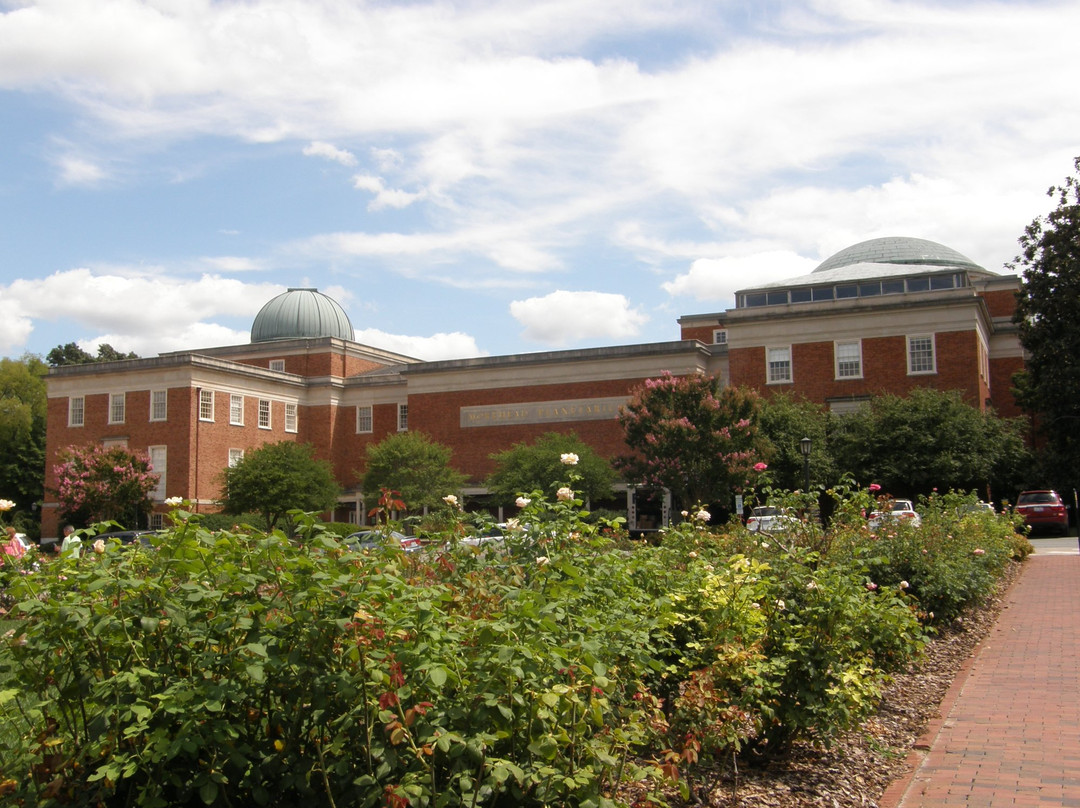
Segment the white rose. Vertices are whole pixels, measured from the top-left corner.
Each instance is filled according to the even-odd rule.
[[[574,497],[574,492],[568,487],[563,486],[557,490],[556,494],[558,501],[571,501]]]
[[[560,459],[562,464],[567,465],[577,465],[579,461],[579,456],[575,453],[562,453]]]
[[[531,499],[523,496],[519,496],[516,500],[515,503],[518,508],[524,508],[530,504]]]

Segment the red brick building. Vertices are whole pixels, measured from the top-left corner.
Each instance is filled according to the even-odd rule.
[[[54,467],[66,446],[117,442],[148,453],[161,479],[155,500],[179,495],[205,510],[215,510],[221,471],[254,447],[282,440],[308,442],[332,464],[344,492],[335,519],[360,522],[365,511],[358,488],[367,446],[403,429],[419,430],[453,449],[452,463],[471,478],[470,494],[482,493],[482,481],[492,468],[489,455],[552,430],[574,431],[608,458],[625,450],[615,415],[633,387],[662,372],[718,374],[730,384],[751,386],[764,391],[793,390],[840,412],[879,392],[903,393],[918,385],[961,390],[975,407],[993,406],[1004,416],[1018,412],[1009,393],[1009,377],[1024,361],[1010,318],[1018,279],[989,272],[942,245],[911,239],[877,239],[838,253],[805,278],[738,292],[734,310],[680,318],[682,340],[663,343],[431,362],[424,362],[354,342],[351,323],[336,302],[312,289],[293,289],[268,302],[254,321],[251,344],[164,354],[153,358],[54,368],[48,378],[46,490],[55,489]],[[41,535],[58,535],[58,504],[46,494]]]

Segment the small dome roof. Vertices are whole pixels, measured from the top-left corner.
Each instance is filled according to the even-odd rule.
[[[354,333],[350,320],[341,307],[336,301],[312,288],[291,288],[265,304],[255,318],[251,331],[252,343],[283,339],[332,337],[353,341]]]
[[[924,265],[940,267],[954,267],[986,271],[970,259],[953,249],[929,240],[906,237],[885,237],[864,241],[848,247],[834,254],[819,265],[813,272],[818,273],[856,264]]]

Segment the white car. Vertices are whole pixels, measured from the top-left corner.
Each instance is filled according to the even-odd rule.
[[[917,528],[921,526],[921,518],[914,508],[911,500],[898,499],[892,501],[891,507],[884,510],[873,511],[868,522],[868,526],[871,531],[876,531],[889,522],[895,524],[902,523]]]
[[[765,533],[779,532],[794,527],[800,521],[795,517],[774,506],[760,506],[753,509],[746,523],[747,528],[750,532]]]

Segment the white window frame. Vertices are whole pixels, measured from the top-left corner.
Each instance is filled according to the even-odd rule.
[[[228,467],[231,468],[235,467],[244,457],[244,448],[228,448]]]
[[[724,329],[714,329],[713,334],[713,344],[722,345],[728,345],[728,332],[726,328]]]
[[[285,402],[284,425],[284,429],[286,433],[296,433],[298,430],[298,405],[294,402]]]
[[[268,399],[258,399],[258,427],[261,429],[272,429],[272,402]]]
[[[397,428],[400,433],[408,430],[408,403],[399,403],[397,410]]]
[[[85,424],[85,398],[82,396],[71,396],[68,400],[68,427],[83,427]]]
[[[936,360],[936,343],[935,334],[915,334],[907,336],[906,341],[907,371],[908,375],[931,375],[937,373]],[[923,367],[915,362],[915,354],[917,349],[921,357],[925,352],[925,348],[917,348],[913,345],[918,341],[927,341],[929,345],[929,367]]]
[[[244,426],[244,396],[240,394],[230,394],[230,410],[229,421],[230,425]]]
[[[269,369],[272,371],[276,371],[285,372],[285,359],[273,359],[269,361]]]
[[[861,346],[861,340],[834,341],[834,371],[836,380],[863,379],[863,360]],[[843,349],[854,347],[854,356],[842,356]],[[854,364],[854,372],[850,372],[850,366]]]
[[[146,447],[153,473],[158,475],[158,481],[155,489],[151,493],[151,497],[156,500],[161,501],[166,498],[167,468],[167,447],[164,445],[155,445]],[[155,459],[155,455],[160,455],[160,461]]]
[[[122,392],[120,393],[109,393],[108,424],[121,424],[125,423],[126,417],[126,394]]]
[[[215,418],[214,410],[215,404],[215,396],[213,390],[202,389],[199,391],[198,404],[198,420],[205,422],[214,422]]]
[[[373,405],[357,405],[356,410],[356,434],[368,434],[373,433]]]
[[[168,393],[167,389],[150,391],[150,404],[149,421],[154,422],[162,422],[167,421],[168,413]]]
[[[792,353],[791,345],[786,346],[766,346],[766,376],[767,384],[788,384],[793,382]],[[773,359],[774,353],[783,352],[786,356],[786,360]],[[779,372],[782,368],[786,368],[786,373]],[[777,372],[774,373],[774,367]]]

